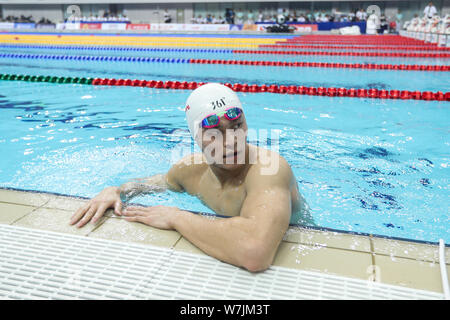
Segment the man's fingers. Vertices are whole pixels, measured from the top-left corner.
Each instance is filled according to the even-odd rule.
[[[108,207],[107,205],[100,205],[96,211],[92,219],[92,223],[96,223],[104,214]]]
[[[70,225],[72,225],[79,221],[80,219],[90,207],[89,203],[88,203],[79,208],[72,216],[70,221]]]
[[[90,220],[95,213],[97,208],[98,207],[91,206],[90,208],[81,220],[78,222],[77,227],[79,228],[83,226],[90,221]]]
[[[117,215],[121,215],[122,213],[122,203],[119,199],[118,201],[116,201],[114,206],[114,210]]]

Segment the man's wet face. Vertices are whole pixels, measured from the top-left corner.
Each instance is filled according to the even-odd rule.
[[[221,168],[230,170],[239,166],[245,164],[245,149],[248,129],[244,114],[242,114],[237,120],[229,120],[222,116],[218,127],[207,129],[201,129],[200,132],[202,136],[201,143],[201,148],[209,164],[213,164]]]

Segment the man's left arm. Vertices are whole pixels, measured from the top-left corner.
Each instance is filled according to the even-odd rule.
[[[129,208],[125,213],[127,220],[141,222],[159,228],[176,230],[188,240],[207,254],[227,263],[242,267],[254,272],[265,270],[271,265],[280,243],[288,227],[291,214],[290,167],[287,172],[282,172],[272,176],[259,176],[250,179],[246,198],[241,209],[240,216],[221,219],[212,219],[175,208],[160,206],[145,208]],[[280,167],[281,171],[287,170]]]

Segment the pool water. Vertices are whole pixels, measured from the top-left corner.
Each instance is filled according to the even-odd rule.
[[[261,93],[237,93],[244,106],[249,129],[279,129],[280,135],[270,141],[269,146],[279,145],[279,151],[292,167],[301,192],[308,202],[316,225],[329,228],[435,242],[441,238],[450,243],[449,220],[449,111],[447,102],[326,97]],[[155,89],[136,87],[118,87],[0,81],[0,145],[4,156],[0,161],[0,187],[6,187],[53,192],[78,196],[93,197],[105,187],[122,184],[132,178],[149,176],[166,171],[187,152],[199,151],[191,140],[184,118],[184,104],[191,91]],[[332,87],[448,91],[450,83],[446,72],[436,72],[240,66],[156,63],[64,61],[0,58],[1,73],[62,76],[96,77],[261,84],[266,83]],[[134,201],[148,205],[163,204],[201,212],[213,212],[194,197],[170,192],[140,197]],[[340,61],[338,57],[297,57],[276,55],[284,61]],[[246,56],[229,54],[219,59],[260,60],[273,60],[271,56],[263,55]],[[189,58],[187,53],[150,52],[145,56]],[[87,54],[82,52],[51,50],[51,54]],[[405,63],[400,60],[379,58],[378,63]],[[365,57],[346,57],[346,62],[364,62]],[[97,55],[124,55],[119,52],[97,51]],[[24,53],[22,49],[8,48],[8,52]],[[219,54],[208,54],[205,58],[218,59]],[[299,217],[292,217],[291,224],[300,223]],[[31,49],[35,53],[47,52],[43,49]],[[265,143],[251,138],[250,143]],[[414,59],[425,65],[426,59]]]

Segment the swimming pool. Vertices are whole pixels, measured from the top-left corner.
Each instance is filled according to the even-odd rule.
[[[448,208],[449,204],[448,103],[444,101],[396,100],[239,92],[250,129],[279,129],[279,137],[271,141],[292,166],[301,192],[309,203],[316,225],[328,228],[435,242],[440,238],[450,241]],[[198,150],[191,141],[184,118],[184,103],[191,90],[171,90],[137,87],[91,86],[76,84],[38,83],[18,81],[0,81],[0,108],[2,112],[0,131],[0,146],[6,156],[0,162],[0,186],[91,197],[107,186],[120,184],[132,178],[148,176],[166,171],[185,152]],[[433,91],[447,92],[450,84],[447,72],[278,67],[273,66],[226,65],[116,61],[77,61],[1,57],[1,73],[38,75],[242,83],[257,84],[272,83],[288,85]],[[321,56],[250,55],[229,53],[158,51],[128,52],[108,50],[73,50],[3,47],[0,52],[45,55],[87,55],[179,58],[335,62],[404,64],[406,59],[396,58]],[[212,212],[194,197],[172,193],[137,198],[136,202],[149,205],[164,204],[195,211]],[[408,63],[449,65],[447,59],[408,58]],[[294,216],[290,223],[299,223]]]

